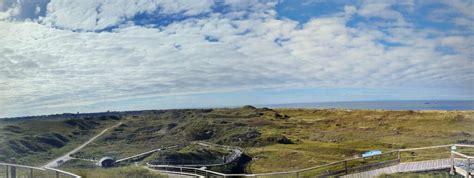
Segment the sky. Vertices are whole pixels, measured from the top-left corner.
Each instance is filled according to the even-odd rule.
[[[0,0],[0,117],[49,114],[71,112],[95,112],[104,111],[179,108],[196,108],[268,104],[338,101],[395,100],[474,100],[474,1],[470,0],[385,0],[199,0]]]

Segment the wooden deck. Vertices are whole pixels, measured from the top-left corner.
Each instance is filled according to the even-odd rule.
[[[421,161],[417,162],[413,162],[401,163],[397,165],[392,166],[373,170],[364,172],[357,173],[346,175],[340,177],[349,178],[362,178],[375,177],[379,176],[383,174],[390,174],[404,172],[430,171],[431,170],[449,169],[451,167],[450,160],[451,159],[439,159],[437,160]]]
[[[461,175],[465,177],[469,177],[469,178],[473,177],[474,171],[473,173],[474,168],[474,164],[472,163],[468,164],[468,160],[456,160],[455,163],[454,170],[456,173]],[[468,166],[469,164],[470,168],[468,168]]]

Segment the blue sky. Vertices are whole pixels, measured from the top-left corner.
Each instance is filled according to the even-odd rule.
[[[98,0],[93,1],[49,0],[28,1],[0,0],[0,89],[0,117],[75,112],[93,112],[109,110],[127,110],[227,106],[334,101],[389,100],[474,100],[474,39],[474,25],[473,2],[463,0],[429,1],[309,0],[292,1],[286,0],[206,0],[198,2],[187,0],[118,0],[114,1]]]

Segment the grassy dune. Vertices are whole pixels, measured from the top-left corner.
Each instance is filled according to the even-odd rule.
[[[226,145],[233,145],[243,147],[246,154],[252,157],[252,161],[246,165],[246,172],[258,173],[291,170],[314,166],[349,158],[368,150],[379,149],[386,151],[395,149],[457,143],[474,144],[474,111],[393,111],[371,110],[317,109],[278,109],[256,108],[247,106],[240,108],[140,111],[118,113],[119,119],[123,124],[111,130],[74,156],[86,159],[97,159],[104,156],[110,156],[120,158],[162,147],[188,143],[201,140]],[[0,143],[8,143],[0,147],[0,159],[10,156],[12,152],[23,160],[43,160],[73,147],[83,140],[107,125],[115,124],[119,120],[100,120],[101,114],[97,114],[90,122],[99,124],[89,129],[82,129],[84,134],[77,137],[71,137],[73,132],[81,131],[81,126],[68,124],[70,119],[43,120],[11,122],[7,124],[0,124]],[[59,133],[70,140],[60,147],[48,146],[45,152],[30,151],[26,152],[17,151],[9,142],[29,138],[35,135],[46,133],[55,138],[54,133]],[[183,150],[171,150],[166,154],[155,154],[141,161],[140,164],[157,159],[173,156],[185,159],[191,157],[201,159],[204,154],[214,154],[206,150],[179,148]],[[76,171],[92,169],[90,167],[79,164],[71,164]],[[13,125],[10,129],[5,125]],[[93,171],[101,172],[101,168]],[[85,122],[84,117],[78,118]],[[223,156],[215,154],[216,158]]]
[[[289,116],[289,119],[268,119],[272,122],[260,128],[266,134],[281,133],[297,143],[287,145],[277,144],[260,147],[247,148],[250,156],[255,157],[254,161],[249,167],[252,172],[261,172],[289,170],[313,166],[318,164],[327,163],[351,157],[356,154],[369,150],[376,149],[386,150],[456,143],[474,143],[474,112],[470,111],[385,111],[363,110],[327,110],[305,109],[277,109],[280,114]],[[283,159],[287,161],[279,161]]]
[[[111,117],[102,115],[96,118],[92,117],[80,118],[61,118],[21,119],[14,119],[0,120],[0,161],[9,161],[12,157],[16,158],[18,164],[41,165],[48,161],[73,149],[99,132],[104,128],[116,122],[119,118],[115,116]]]

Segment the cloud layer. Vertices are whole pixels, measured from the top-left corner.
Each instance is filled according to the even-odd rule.
[[[455,19],[453,29],[421,28],[405,15],[410,12],[397,12],[396,6],[409,6],[416,10],[427,4],[408,4],[365,2],[344,6],[344,10],[312,18],[304,23],[281,16],[275,9],[278,2],[253,0],[241,1],[227,0],[191,2],[186,0],[124,1],[94,0],[80,1],[66,0],[36,1],[34,5],[27,1],[16,2],[5,0],[0,2],[0,98],[0,117],[45,108],[57,108],[58,113],[65,108],[79,108],[99,103],[118,102],[131,99],[164,96],[271,88],[369,88],[374,89],[399,87],[414,88],[454,88],[464,91],[472,90],[474,81],[473,64],[473,16],[465,9],[473,4],[460,1],[446,9],[456,12],[449,20]],[[34,14],[26,10],[36,9]]]

